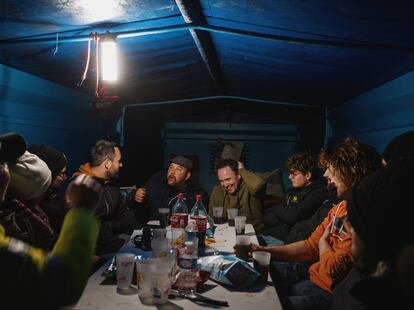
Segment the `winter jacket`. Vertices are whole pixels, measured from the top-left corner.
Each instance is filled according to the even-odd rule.
[[[198,182],[196,174],[193,173],[183,188],[178,189],[168,185],[166,171],[162,170],[150,178],[146,183],[141,186],[146,189],[146,195],[145,200],[136,210],[137,218],[141,221],[146,222],[149,220],[160,220],[160,215],[158,211],[161,208],[168,208],[171,210],[175,203],[179,193],[184,193],[185,201],[189,212],[195,203],[196,199],[196,195],[202,195],[204,205],[207,207],[209,199],[207,192],[202,188]]]
[[[289,228],[300,221],[310,218],[326,199],[328,195],[328,191],[324,182],[320,181],[315,181],[307,186],[300,188],[293,188],[289,189],[285,196],[285,201],[284,203],[267,208],[265,214],[265,226],[268,228],[275,226],[283,225]]]
[[[2,268],[0,280],[0,289],[2,296],[2,309],[56,309],[60,306],[74,304],[80,298],[89,276],[91,265],[91,258],[94,252],[99,226],[98,222],[90,210],[76,208],[69,211],[64,222],[61,233],[51,253],[30,246],[20,241],[5,235],[4,229],[0,224],[0,264]]]
[[[5,201],[2,205],[0,211],[0,223],[8,236],[21,240],[30,245],[46,250],[52,250],[57,238],[55,233],[50,224],[48,216],[45,213],[39,206],[30,206],[17,199],[11,199]]]
[[[89,164],[84,164],[79,169],[79,171],[74,174],[74,177],[80,174],[85,174],[93,177],[103,185],[103,193],[102,200],[95,210],[95,214],[100,222],[100,229],[96,249],[96,254],[101,255],[116,252],[122,247],[125,242],[124,239],[118,237],[121,233],[132,234],[133,230],[142,228],[142,223],[135,219],[133,209],[136,208],[135,202],[133,198],[135,194],[134,192],[130,193],[126,198],[121,193],[119,187],[111,185],[108,181],[97,177],[91,170]],[[73,177],[70,181],[73,181]]]
[[[323,234],[326,228],[331,222],[334,217],[343,218],[347,213],[347,205],[346,201],[343,201],[339,204],[334,206],[330,211],[325,219],[305,242],[307,250],[307,256],[318,261],[309,267],[310,281],[324,290],[331,293],[333,285],[340,282],[347,275],[353,264],[353,259],[351,251],[351,247],[352,235],[348,232],[344,231],[341,239],[331,236],[329,238],[329,242],[332,249],[333,250],[324,252],[322,255],[319,255],[319,240]],[[295,257],[299,261],[304,259],[301,257]]]

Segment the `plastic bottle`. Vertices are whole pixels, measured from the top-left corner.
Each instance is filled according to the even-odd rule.
[[[196,201],[190,213],[190,219],[195,221],[196,223],[197,228],[198,246],[198,255],[203,255],[205,251],[205,240],[207,225],[207,212],[203,204],[202,199],[202,195],[196,195]]]
[[[152,255],[153,258],[159,257],[163,257],[167,256],[168,252],[168,241],[166,237],[166,229],[154,229],[153,232],[153,237],[151,241]]]
[[[171,214],[170,221],[172,229],[173,228],[183,228],[183,229],[187,226],[188,222],[188,210],[187,206],[184,201],[184,195],[183,193],[179,193],[177,199],[177,200],[172,209]]]
[[[186,225],[185,234],[185,241],[188,241],[193,242],[194,251],[198,251],[198,241],[197,230],[197,226],[195,221],[190,219],[187,226]]]
[[[184,248],[179,249],[179,274],[175,286],[181,291],[191,291],[196,289],[198,281],[197,278],[197,252],[192,241],[186,241]]]

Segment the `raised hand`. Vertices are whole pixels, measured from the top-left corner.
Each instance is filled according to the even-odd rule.
[[[102,185],[91,177],[82,174],[77,177],[73,182],[71,182],[66,191],[66,201],[70,207],[81,207],[91,209],[95,209],[102,199],[102,195],[103,189]]]

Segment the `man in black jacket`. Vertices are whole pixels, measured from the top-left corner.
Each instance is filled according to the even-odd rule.
[[[139,221],[135,219],[133,209],[137,206],[134,200],[135,192],[131,192],[125,199],[121,194],[119,187],[111,184],[112,181],[118,177],[120,168],[122,167],[121,154],[120,148],[116,143],[104,140],[99,140],[91,150],[91,161],[82,165],[74,175],[86,174],[93,177],[103,185],[103,194],[101,202],[96,209],[96,216],[101,222],[96,251],[97,256],[112,253],[118,251],[126,241],[118,237],[121,233],[131,234],[134,229],[139,229],[143,226]]]
[[[195,202],[195,195],[202,195],[204,205],[208,207],[208,194],[199,184],[196,176],[193,172],[193,164],[191,160],[183,156],[179,155],[171,159],[167,171],[163,170],[153,176],[140,188],[136,191],[135,199],[140,205],[137,209],[137,216],[139,219],[152,220],[160,220],[159,208],[167,208],[171,210],[175,203],[179,193],[183,193],[185,197],[185,201],[190,211]]]
[[[270,235],[279,239],[284,240],[287,236],[293,226],[301,221],[311,218],[329,196],[326,185],[322,180],[318,180],[317,171],[317,156],[309,152],[291,154],[286,163],[286,167],[289,172],[289,179],[292,184],[292,188],[288,190],[284,203],[272,206],[266,209],[263,217],[266,228],[265,235]],[[312,224],[310,232],[313,232],[314,228]],[[327,212],[321,212],[326,216]],[[321,221],[325,218],[322,215]]]

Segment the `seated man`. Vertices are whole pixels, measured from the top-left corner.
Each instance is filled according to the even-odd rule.
[[[351,226],[352,238],[352,254],[355,260],[355,270],[363,276],[347,287],[341,284],[334,290],[333,309],[413,309],[414,304],[410,292],[404,289],[404,278],[398,278],[397,269],[399,258],[405,249],[414,243],[414,235],[412,231],[412,219],[414,215],[414,211],[407,203],[406,196],[412,189],[414,185],[412,178],[414,171],[414,161],[399,161],[388,165],[384,168],[365,178],[354,187],[348,203],[348,219]],[[343,295],[345,289],[350,295]],[[412,277],[407,283],[413,283]],[[414,261],[410,260],[411,267]]]
[[[67,160],[65,154],[45,144],[33,144],[28,149],[28,151],[36,155],[46,163],[52,174],[52,181],[50,186],[39,203],[41,208],[43,209],[49,218],[50,223],[56,234],[59,234],[65,216],[68,210],[63,198],[59,196],[59,191],[62,183],[66,178],[66,170]]]
[[[378,153],[371,147],[349,138],[331,150],[323,150],[321,154],[321,163],[326,169],[324,175],[330,184],[336,187],[338,197],[344,200],[329,211],[328,215],[307,240],[300,241],[286,245],[269,247],[252,245],[252,251],[263,250],[271,253],[273,259],[287,261],[287,263],[281,262],[274,264],[275,269],[272,275],[282,302],[284,309],[328,309],[330,305],[333,287],[344,278],[352,266],[351,243],[351,233],[343,228],[342,222],[347,213],[347,202],[353,185],[357,183],[360,179],[379,168],[381,164],[381,159]],[[306,262],[312,263],[308,270]]]
[[[2,270],[0,280],[0,287],[2,294],[2,306],[6,308],[27,309],[56,309],[61,306],[73,304],[80,298],[89,276],[91,264],[91,259],[97,239],[99,224],[94,216],[93,211],[102,194],[102,187],[89,177],[82,176],[75,180],[67,191],[68,198],[72,203],[72,208],[67,215],[59,238],[51,253],[30,246],[21,241],[5,235],[4,228],[0,224],[0,266],[8,266]],[[10,176],[6,165],[0,164],[0,209],[2,208],[3,198],[9,182]]]
[[[199,184],[196,175],[192,173],[193,168],[193,164],[191,160],[183,156],[179,155],[171,159],[167,171],[163,170],[151,177],[142,187],[137,190],[135,198],[140,205],[136,210],[138,219],[146,221],[151,220],[160,220],[159,208],[168,208],[171,210],[175,203],[179,193],[183,192],[189,213],[196,200],[196,195],[202,195],[203,201],[206,207],[208,204],[208,194]]]
[[[264,228],[262,213],[262,200],[265,184],[264,180],[254,173],[247,170],[242,163],[231,159],[222,159],[217,164],[217,175],[220,185],[216,185],[213,189],[210,199],[209,210],[209,214],[212,215],[213,207],[218,206],[223,206],[223,218],[227,220],[227,209],[234,208],[239,208],[239,215],[246,216],[247,222],[253,224],[255,230],[257,234],[262,233]]]
[[[135,193],[131,193],[126,199],[123,199],[119,187],[111,184],[112,181],[118,177],[122,163],[121,159],[122,155],[119,147],[116,143],[104,140],[98,140],[91,150],[91,161],[82,165],[74,175],[75,176],[83,174],[93,177],[104,186],[103,198],[95,211],[98,218],[101,224],[96,250],[96,255],[102,255],[112,253],[118,251],[126,241],[118,236],[123,233],[132,234],[133,230],[142,228],[142,224],[135,219],[133,211],[131,209],[136,207],[134,199]]]
[[[309,152],[304,152],[291,155],[286,162],[286,166],[289,173],[289,179],[293,187],[288,190],[285,196],[284,203],[268,207],[264,212],[264,222],[266,229],[264,235],[270,235],[283,240],[287,235],[291,227],[300,221],[310,218],[328,197],[328,193],[325,182],[319,179],[317,174],[318,164],[317,156]]]
[[[2,210],[0,214],[0,222],[3,226],[7,235],[23,241],[31,245],[47,250],[51,250],[56,242],[56,234],[51,226],[47,214],[40,208],[39,204],[51,183],[51,172],[47,165],[36,155],[27,151],[14,161],[9,162],[10,179],[10,183],[5,202],[3,203]]]

